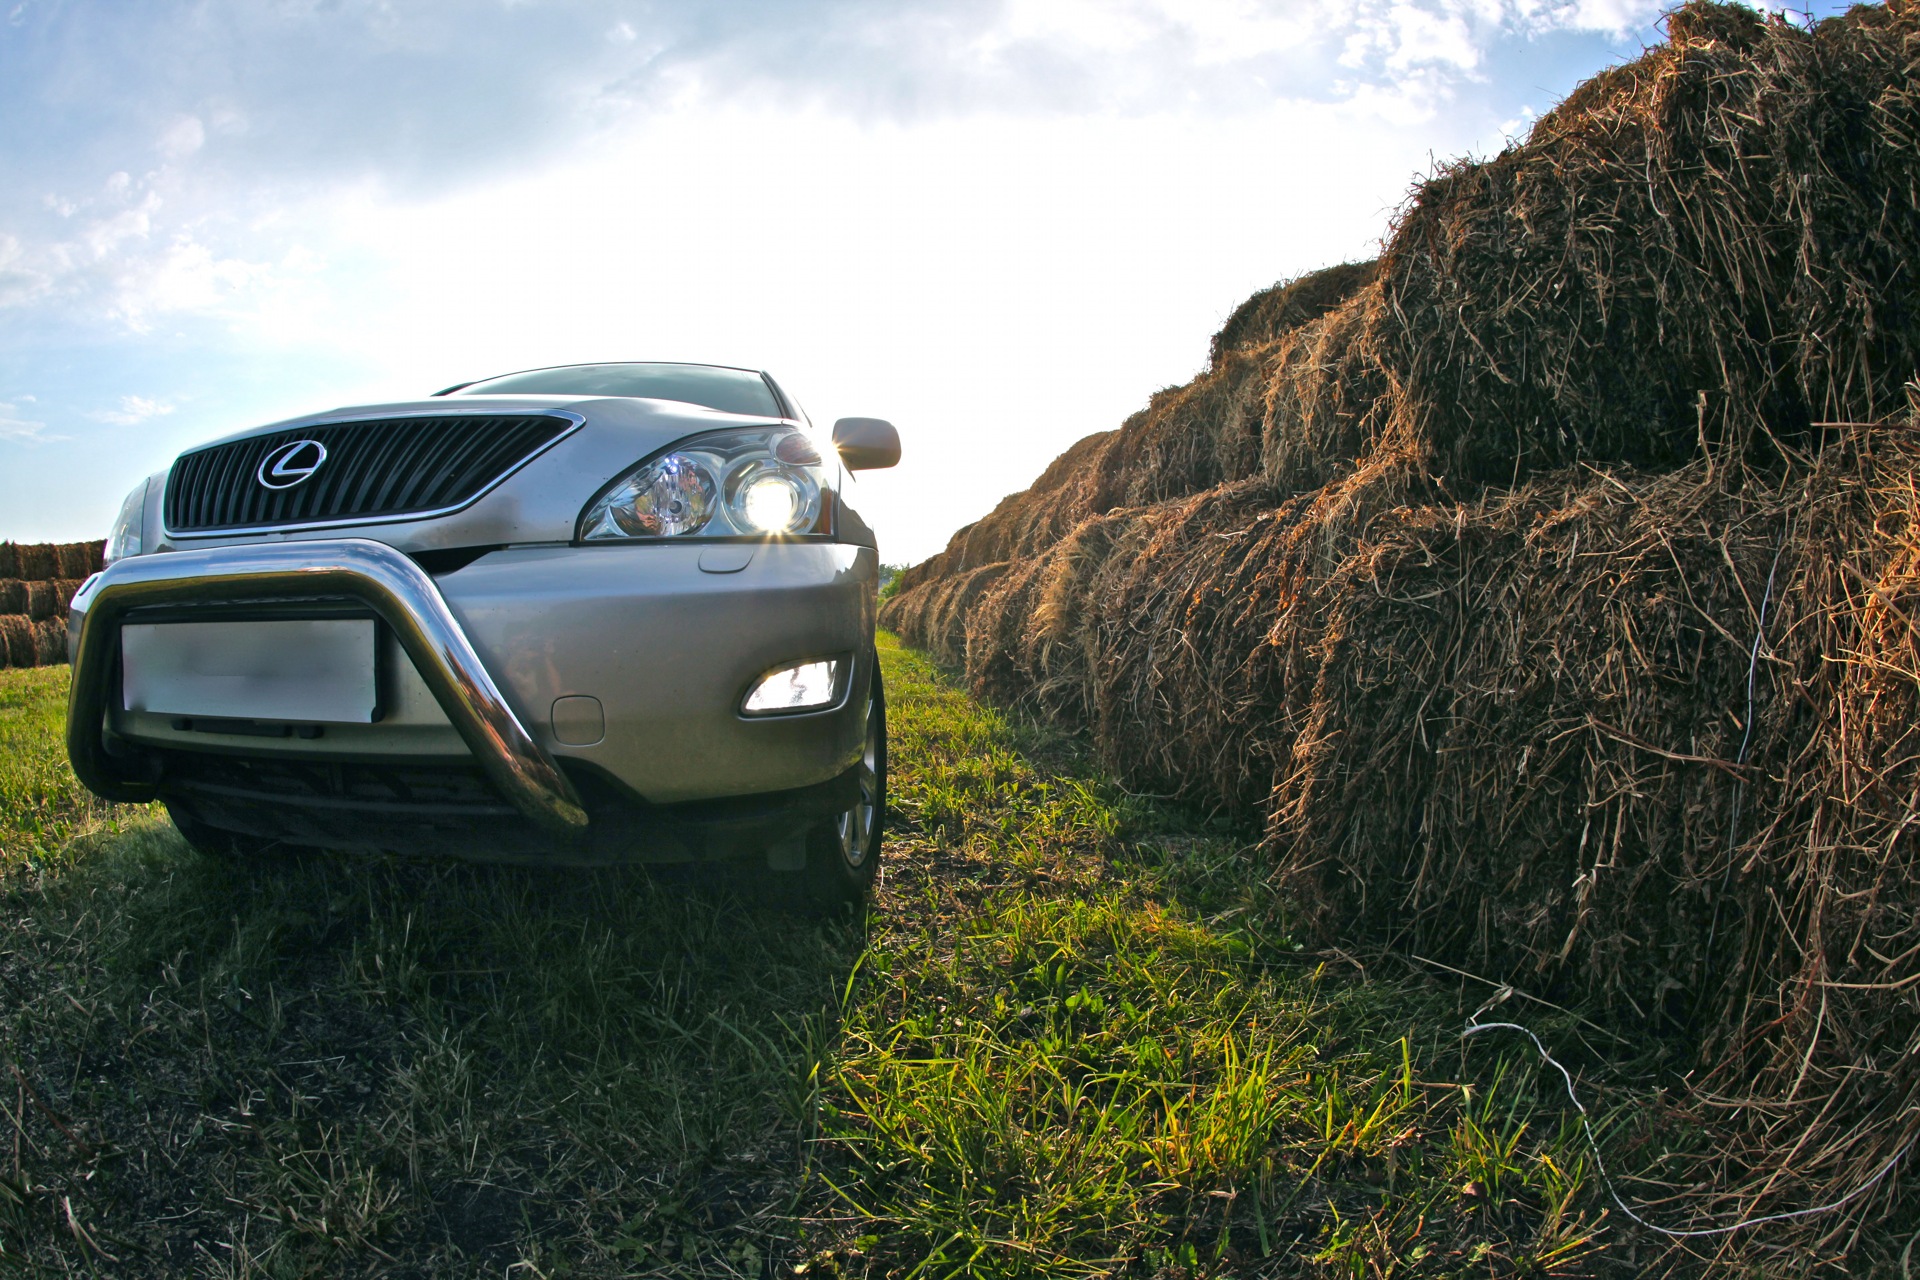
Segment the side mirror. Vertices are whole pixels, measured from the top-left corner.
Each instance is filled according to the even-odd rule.
[[[901,446],[897,430],[889,421],[875,418],[841,418],[834,423],[832,439],[844,465],[850,470],[889,468],[898,464],[901,454]]]

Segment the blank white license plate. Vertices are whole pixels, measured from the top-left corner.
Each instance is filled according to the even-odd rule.
[[[376,624],[371,618],[130,624],[121,627],[124,709],[172,715],[291,722],[371,723],[378,704],[375,670]]]

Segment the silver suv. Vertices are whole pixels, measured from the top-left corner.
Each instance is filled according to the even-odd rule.
[[[774,379],[758,371],[694,364],[612,363],[535,370],[449,388],[426,400],[337,410],[254,429],[188,451],[129,495],[107,545],[107,566],[72,601],[69,755],[79,779],[109,800],[163,801],[185,838],[206,851],[240,857],[284,845],[397,849],[488,860],[581,864],[761,857],[827,899],[857,898],[875,874],[885,802],[885,701],[873,648],[878,564],[873,533],[847,501],[846,472],[898,462],[898,433],[881,419],[841,419],[825,439]]]

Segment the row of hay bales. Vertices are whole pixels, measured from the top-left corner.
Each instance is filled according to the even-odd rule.
[[[1803,27],[1698,0],[1670,14],[1666,42],[1585,84],[1499,157],[1451,166],[1417,188],[1375,263],[1346,265],[1259,294],[1228,320],[1204,374],[1065,453],[1035,482],[903,576],[882,622],[967,672],[978,691],[1081,727],[1128,782],[1257,818],[1270,867],[1325,938],[1391,947],[1492,977],[1626,1025],[1663,1027],[1694,1048],[1689,1106],[1726,1137],[1697,1180],[1723,1190],[1695,1209],[1788,1209],[1860,1186],[1920,1133],[1920,520],[1920,420],[1908,396],[1920,349],[1920,4],[1897,0]],[[1920,1181],[1898,1169],[1841,1211],[1799,1223],[1829,1250]]]
[[[66,608],[88,574],[99,571],[104,543],[97,541],[66,544],[19,544],[0,541],[0,668],[54,665],[66,662]]]

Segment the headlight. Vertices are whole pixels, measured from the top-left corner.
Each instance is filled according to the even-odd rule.
[[[793,427],[759,428],[720,432],[686,441],[617,478],[581,515],[580,540],[680,537],[763,537],[827,532],[828,510],[823,498],[825,472],[819,451],[805,433]]]
[[[126,497],[109,533],[103,553],[103,567],[118,560],[142,554],[144,513],[149,481],[143,479]]]
[[[606,500],[606,514],[619,532],[603,535],[641,537],[672,536],[698,532],[707,525],[716,508],[717,484],[711,470],[699,460],[675,454],[664,458],[625,480]]]

